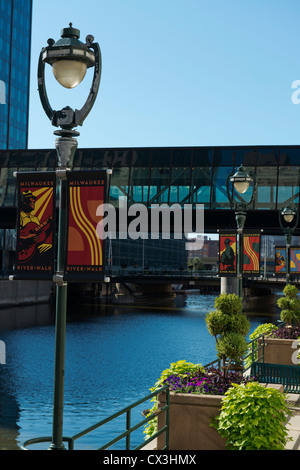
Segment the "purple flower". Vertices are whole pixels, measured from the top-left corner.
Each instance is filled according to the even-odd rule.
[[[193,371],[183,376],[178,374],[174,374],[168,377],[163,383],[169,386],[171,391],[192,394],[190,393],[224,394],[232,385],[232,383],[244,383],[255,380],[253,377],[244,377],[236,373],[231,371],[225,376],[223,375],[221,370],[213,368],[209,368],[204,371]]]

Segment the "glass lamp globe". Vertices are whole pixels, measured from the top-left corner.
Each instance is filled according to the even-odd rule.
[[[281,210],[281,214],[286,222],[289,223],[291,223],[293,220],[296,214],[296,211],[293,209],[288,205],[288,206],[284,208]]]
[[[87,70],[87,64],[83,62],[76,60],[58,60],[52,63],[52,68],[53,74],[56,79],[62,86],[66,88],[71,89],[79,85],[84,78]]]
[[[249,181],[245,180],[245,181],[234,182],[234,186],[236,190],[237,191],[242,194],[246,192],[248,190],[249,186]]]
[[[236,191],[242,194],[244,193],[248,190],[250,183],[253,179],[248,175],[243,165],[240,165],[240,166],[237,171],[230,179],[230,180],[233,184]]]
[[[294,215],[292,214],[285,214],[284,217],[285,221],[289,223],[292,222],[293,218],[294,220]]]

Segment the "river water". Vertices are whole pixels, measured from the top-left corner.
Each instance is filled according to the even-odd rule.
[[[216,358],[215,342],[207,330],[204,316],[213,308],[215,295],[190,295],[186,300],[186,305],[180,308],[170,308],[102,306],[86,302],[77,309],[67,323],[64,410],[64,436],[71,436],[143,397],[149,393],[150,388],[165,369],[173,362],[183,359],[196,363],[206,364]],[[55,334],[55,326],[52,324],[14,330],[0,330],[0,339],[6,346],[6,364],[0,364],[0,450],[20,448],[20,444],[29,438],[52,435],[53,383]],[[77,441],[75,449],[95,449],[125,430],[124,417],[107,424],[102,432],[98,431]],[[251,332],[261,323],[275,321],[279,317],[261,314],[249,317],[251,324]],[[132,447],[143,441],[143,431],[137,431],[132,438]],[[152,406],[148,403],[137,409],[132,421],[141,421],[141,409]],[[124,440],[111,449],[124,449]]]

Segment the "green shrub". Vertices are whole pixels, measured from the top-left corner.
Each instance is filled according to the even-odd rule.
[[[170,376],[170,375],[175,374],[183,375],[189,372],[191,372],[199,369],[204,370],[203,366],[200,364],[196,364],[189,362],[185,360],[180,360],[178,361],[170,364],[170,367],[166,369],[162,372],[160,377],[157,380],[154,385],[150,390],[152,392],[159,388],[163,386],[163,384],[164,380]]]
[[[256,340],[254,339],[261,335],[268,335],[272,333],[273,331],[278,330],[278,327],[275,325],[271,323],[265,323],[260,325],[249,335],[249,339],[252,340]]]
[[[215,308],[225,314],[230,315],[240,314],[242,311],[242,299],[238,296],[234,294],[230,294],[222,293],[220,296],[215,299]]]
[[[189,362],[185,360],[180,360],[170,364],[170,367],[166,369],[162,372],[160,377],[158,378],[153,387],[150,388],[150,391],[153,392],[163,386],[166,379],[173,374],[177,374],[181,376],[185,376],[188,372],[199,371],[197,370],[204,371],[204,367],[200,364],[196,364]],[[153,435],[157,430],[157,417],[154,417],[149,421],[145,427],[144,433],[146,434],[145,439],[147,439]],[[156,396],[152,400],[154,404],[147,414],[148,416],[154,412],[158,409],[158,401]]]
[[[286,443],[290,440],[286,426],[286,416],[291,414],[288,409],[285,400],[284,394],[276,389],[262,386],[255,382],[250,382],[246,384],[235,384],[226,392],[222,401],[222,405],[220,414],[212,424],[218,431],[221,436],[227,440],[226,445],[228,449],[237,450],[284,450]]]
[[[256,338],[262,335],[263,335],[267,336],[273,332],[278,330],[278,327],[271,323],[265,323],[260,325],[249,335],[249,339],[254,343],[251,343],[248,349],[248,354],[252,353],[252,348],[255,352],[254,353],[254,360],[257,360],[258,356],[257,349],[257,341],[255,341]],[[247,357],[245,361],[245,367],[250,367],[250,366],[252,362],[252,354],[251,356]]]
[[[281,320],[285,322],[287,325],[291,326],[296,325],[300,323],[300,300],[297,296],[298,292],[299,292],[296,286],[288,284],[283,290],[285,297],[282,297],[277,300],[277,305],[282,309],[280,315]]]
[[[232,361],[241,361],[244,354],[247,350],[247,345],[245,337],[248,333],[250,328],[250,323],[246,316],[242,312],[242,299],[236,295],[223,293],[215,299],[215,310],[208,313],[205,319],[207,328],[211,335],[215,337],[218,357],[223,360],[223,365],[224,369],[227,361],[227,372],[231,366]]]
[[[217,347],[218,357],[222,359],[223,357],[229,358],[234,361],[239,361],[246,352],[248,348],[248,344],[244,336],[239,333],[234,331],[230,331],[220,336],[216,346]]]
[[[216,311],[211,311],[207,314],[205,319],[207,328],[210,334],[215,337],[217,342],[217,337],[227,330],[229,327],[229,321],[230,317],[226,315],[225,315],[219,310],[214,310]]]
[[[291,298],[295,298],[299,292],[297,287],[296,286],[291,284],[287,284],[283,290],[283,292],[287,297]]]

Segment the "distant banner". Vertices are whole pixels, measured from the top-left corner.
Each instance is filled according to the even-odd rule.
[[[260,249],[261,233],[253,233],[255,232],[249,233],[245,232],[243,235],[243,273],[249,275],[260,275]]]
[[[106,171],[73,171],[67,173],[68,201],[68,235],[64,279],[78,281],[96,281],[104,279],[105,268],[104,240],[98,237],[96,230],[100,217],[96,215],[97,207],[105,202],[106,186]]]
[[[18,214],[16,250],[16,262],[14,275],[16,279],[32,279],[51,280],[54,273],[54,251],[55,229],[54,225],[55,217],[55,197],[56,177],[55,172],[28,172],[17,174],[18,206]]]
[[[280,274],[285,274],[286,272],[286,262],[287,258],[286,253],[286,247],[282,247],[276,246],[275,249],[275,274],[279,275]]]
[[[290,247],[290,273],[296,274],[300,274],[300,248],[298,247]]]
[[[236,232],[220,232],[219,237],[219,276],[237,276],[237,267],[236,263],[237,257],[237,236]]]

